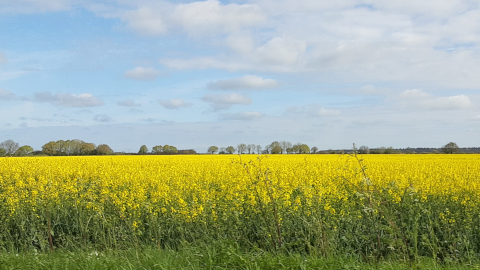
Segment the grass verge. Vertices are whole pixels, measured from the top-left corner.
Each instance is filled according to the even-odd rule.
[[[452,263],[440,264],[429,258],[421,258],[413,265],[402,261],[383,260],[375,264],[362,263],[361,258],[344,256],[334,256],[327,258],[296,254],[276,253],[265,252],[260,250],[254,251],[243,251],[234,245],[222,244],[214,244],[212,245],[196,246],[192,245],[186,246],[179,250],[161,250],[155,247],[135,248],[124,250],[106,250],[102,251],[88,250],[81,250],[73,251],[58,249],[50,253],[24,252],[20,253],[4,252],[0,253],[0,269],[83,269],[211,269],[260,269],[264,270],[269,269],[330,269],[334,270],[359,269],[393,269],[397,270],[402,269],[480,269],[480,262],[465,264]]]

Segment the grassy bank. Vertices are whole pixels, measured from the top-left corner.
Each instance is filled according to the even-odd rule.
[[[15,253],[3,252],[0,256],[0,269],[83,269],[199,269],[263,269],[327,269],[331,270],[340,269],[428,269],[480,269],[480,262],[473,262],[460,264],[454,263],[439,264],[430,258],[421,258],[412,264],[408,262],[387,260],[376,263],[363,263],[361,258],[354,256],[319,257],[304,255],[284,253],[273,253],[261,251],[244,251],[234,245],[216,243],[206,246],[186,246],[177,251],[160,249],[152,247],[123,250],[106,250],[102,251],[86,250],[69,251],[60,249],[52,252],[37,253],[33,251],[29,252]]]

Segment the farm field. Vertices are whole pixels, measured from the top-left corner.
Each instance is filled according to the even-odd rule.
[[[134,156],[1,158],[0,163],[0,248],[3,252],[46,252],[57,249],[66,250],[88,249],[103,250],[125,250],[137,247],[174,250],[193,243],[233,243],[239,250],[250,251],[282,252],[321,257],[348,256],[370,263],[388,260],[412,262],[427,258],[440,263],[451,262],[470,263],[478,260],[480,249],[480,155],[366,155],[357,157],[349,155],[274,155]]]

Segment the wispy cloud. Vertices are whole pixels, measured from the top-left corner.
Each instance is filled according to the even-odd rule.
[[[169,100],[158,100],[158,103],[162,106],[167,109],[176,109],[190,107],[194,104],[193,103],[187,102],[186,102],[182,99],[173,99]]]
[[[99,122],[106,123],[113,122],[113,119],[109,116],[105,114],[98,114],[93,117],[93,119],[94,121]]]
[[[221,119],[226,120],[236,120],[249,121],[257,119],[259,119],[265,116],[264,114],[259,112],[253,111],[245,111],[247,112],[228,113],[221,114]]]
[[[198,1],[190,3],[173,5],[166,2],[140,7],[134,10],[127,11],[121,18],[127,22],[129,28],[142,35],[162,35],[167,33],[173,29],[182,29],[190,35],[194,36],[215,33],[219,32],[226,33],[243,29],[247,27],[252,27],[267,20],[258,5],[246,4],[223,4],[217,0],[209,0],[205,1]]]
[[[312,117],[322,117],[338,115],[341,113],[340,110],[334,109],[329,109],[325,108],[318,104],[307,104],[309,105],[297,106],[291,106],[287,107],[285,113],[287,114],[291,114],[296,115],[294,114],[304,115]]]
[[[66,93],[58,92],[55,94],[46,91],[44,92],[38,92],[34,93],[32,101],[39,102],[49,103],[55,105],[63,107],[93,107],[105,105],[103,101],[89,93],[75,94]]]
[[[138,107],[142,105],[138,103],[137,103],[132,99],[129,99],[125,100],[117,102],[117,105],[127,107]]]
[[[201,98],[203,101],[211,104],[211,105],[214,110],[225,110],[231,108],[233,105],[242,104],[244,105],[252,103],[252,99],[248,96],[240,94],[235,93],[232,93],[228,94],[223,94],[217,95],[211,94],[207,94]]]
[[[152,81],[156,79],[163,74],[162,73],[162,72],[150,67],[136,67],[132,70],[129,70],[125,72],[125,77],[131,79],[145,81]]]
[[[400,94],[401,102],[403,105],[408,107],[412,106],[423,109],[434,110],[458,110],[470,108],[473,104],[469,97],[465,95],[441,96],[434,96],[425,92],[420,89],[414,89],[410,90],[406,90]]]
[[[15,94],[7,90],[0,88],[0,100],[11,100],[15,98]]]
[[[237,90],[242,89],[240,90],[261,89],[269,89],[278,87],[277,81],[272,79],[266,79],[256,76],[251,75],[247,75],[242,77],[223,80],[219,80],[214,82],[207,83],[207,88],[214,90]]]

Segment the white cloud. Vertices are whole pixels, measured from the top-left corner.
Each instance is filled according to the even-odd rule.
[[[11,100],[15,98],[15,94],[7,90],[0,88],[0,100]]]
[[[420,89],[410,89],[412,90],[407,90],[401,93],[401,97],[403,98],[412,99],[425,98],[430,97],[430,94],[427,93]]]
[[[133,101],[135,100],[131,99],[127,99],[129,100],[125,100],[117,102],[117,105],[127,107],[137,107],[142,105]]]
[[[162,75],[162,72],[161,72],[150,67],[136,67],[132,70],[129,70],[125,72],[125,77],[132,79],[139,80],[148,81],[152,81],[156,79],[158,77]]]
[[[242,54],[246,54],[252,52],[254,48],[254,42],[252,36],[248,33],[244,33],[234,32],[227,38],[226,43],[229,48],[238,53]]]
[[[247,4],[223,4],[219,1],[215,0],[209,0],[205,1],[197,1],[185,4],[173,4],[165,2],[146,4],[136,9],[125,12],[121,17],[128,25],[132,29],[143,35],[160,35],[165,34],[175,28],[180,28],[193,36],[198,36],[207,34],[224,33],[234,32],[246,28],[258,25],[266,20],[266,18],[257,5]]]
[[[182,4],[177,6],[172,14],[173,17],[188,31],[195,34],[199,32],[213,31],[228,32],[237,31],[245,27],[256,26],[266,20],[266,18],[260,10],[257,5],[245,4],[240,5],[235,3],[224,5],[217,0],[208,0],[206,1],[199,1],[186,4]]]
[[[3,64],[8,63],[8,60],[5,55],[1,52],[0,53],[0,64]]]
[[[247,75],[242,77],[223,80],[212,82],[207,84],[207,88],[214,90],[227,90],[248,89],[265,89],[274,88],[278,87],[278,83],[272,79],[264,79],[260,77],[251,75]]]
[[[428,109],[435,110],[451,110],[464,109],[468,108],[472,106],[472,103],[469,97],[465,95],[455,95],[457,96],[441,97],[435,98],[430,100],[426,100],[421,104]]]
[[[260,59],[260,61],[267,64],[276,65],[278,64],[283,65],[290,65],[295,63],[299,59],[300,55],[304,53],[306,49],[306,45],[304,42],[297,40],[287,40],[283,38],[279,37],[275,37],[270,40],[265,44],[257,48],[255,52],[255,56]]]
[[[221,114],[221,118],[225,120],[242,120],[249,121],[261,118],[265,116],[265,115],[259,112],[251,111],[246,112],[228,113]]]
[[[248,96],[235,93],[232,93],[228,94],[221,94],[219,95],[207,94],[201,98],[203,101],[211,104],[214,110],[224,110],[228,109],[234,105],[241,104],[245,105],[247,104],[251,104],[252,102],[251,98]]]
[[[236,61],[229,58],[219,56],[221,57],[197,57],[190,59],[168,58],[161,59],[160,63],[170,68],[177,69],[207,69],[211,68],[220,69],[224,69],[230,71],[246,70],[251,69],[250,64],[239,61]]]
[[[335,110],[322,108],[312,108],[308,110],[309,115],[314,116],[326,116],[339,115],[340,113],[340,111],[339,110]]]
[[[78,94],[80,95],[74,94],[57,92],[57,93],[53,95],[50,92],[46,91],[44,92],[40,92],[34,93],[33,101],[38,102],[45,102],[64,107],[92,107],[104,105],[104,102],[98,98],[93,96],[92,94],[86,93]]]
[[[113,122],[113,119],[109,116],[105,114],[98,114],[93,117],[93,119],[94,121],[99,122],[107,123],[109,122]]]
[[[468,96],[464,95],[458,95],[443,97],[436,97],[432,95],[427,93],[420,89],[413,89],[404,91],[400,95],[400,103],[406,106],[413,106],[419,108],[431,110],[456,110],[469,108],[473,104]]]
[[[158,14],[161,12],[155,12],[155,10],[149,7],[141,7],[136,10],[126,12],[122,19],[128,22],[128,26],[133,29],[137,31],[140,35],[159,35],[167,33],[167,26],[162,17],[163,14]]]
[[[158,103],[167,109],[177,109],[182,108],[191,107],[193,104],[189,102],[186,102],[182,99],[172,99],[170,100],[158,100]]]

